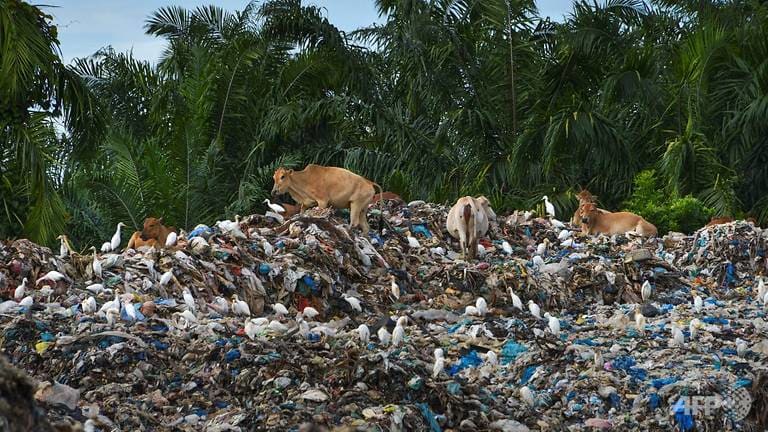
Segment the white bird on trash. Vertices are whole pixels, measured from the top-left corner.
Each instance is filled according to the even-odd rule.
[[[362,312],[362,309],[361,302],[358,298],[348,295],[345,292],[342,296],[343,298],[352,308],[353,309],[358,312]]]
[[[737,337],[736,342],[736,348],[737,354],[738,356],[743,358],[746,356],[748,347],[746,341],[743,340]]]
[[[496,353],[492,350],[490,350],[485,353],[485,361],[490,365],[494,366],[498,365],[498,357]]]
[[[131,301],[125,301],[123,304],[124,309],[125,307],[126,314],[131,322],[136,321],[137,319],[136,309],[135,308]]]
[[[381,326],[377,332],[377,335],[381,345],[385,345],[385,346],[389,344],[391,337],[390,333],[388,331],[385,326]]]
[[[689,329],[691,341],[697,337],[698,331],[698,330],[701,326],[701,321],[697,318],[693,318],[689,324]]]
[[[102,277],[102,266],[100,260],[99,260],[97,255],[96,248],[92,246],[91,249],[93,252],[93,260],[92,264],[93,274],[101,279]]]
[[[542,242],[537,245],[536,254],[536,255],[543,256],[546,254],[549,241],[546,237]]]
[[[694,308],[697,314],[701,313],[703,306],[703,302],[702,298],[698,295],[697,294],[694,298]]]
[[[87,286],[85,289],[93,294],[98,295],[105,290],[105,289],[104,285],[100,283],[95,283],[97,284],[92,284]]]
[[[63,258],[67,256],[69,252],[69,250],[68,246],[66,242],[67,237],[65,235],[61,235],[56,238],[60,240],[60,253],[58,257]]]
[[[548,197],[549,196],[545,195],[541,198],[544,202],[546,212],[548,216],[554,218],[555,216],[555,208],[553,204],[548,200]]]
[[[28,279],[25,277],[20,285],[18,285],[14,291],[14,298],[17,302],[23,298],[25,294],[26,286]]]
[[[160,280],[160,285],[163,286],[167,285],[171,280],[173,275],[173,274],[172,270],[167,270],[169,271],[164,272],[161,277]]]
[[[398,318],[396,325],[392,333],[392,346],[397,347],[404,341],[405,333],[404,327],[407,321],[407,317],[403,316],[403,317]]]
[[[605,364],[601,353],[599,350],[595,350],[597,351],[594,351],[593,362],[594,369],[599,371],[603,369]]]
[[[116,230],[111,239],[110,242],[111,251],[116,251],[119,249],[121,241],[121,228],[126,226],[124,223],[120,222],[117,225]]]
[[[272,203],[269,199],[266,199],[262,202],[264,203],[273,211],[280,214],[281,213],[285,213],[285,210],[286,211],[284,207],[276,203]]]
[[[363,345],[367,345],[370,339],[370,331],[367,325],[365,324],[360,324],[362,325],[358,326],[357,331],[359,339]]]
[[[645,280],[641,288],[641,296],[643,301],[646,302],[650,299],[652,293],[652,289],[650,284],[648,280]]]
[[[639,308],[638,308],[635,313],[635,323],[637,331],[642,333],[645,331],[646,319]]]
[[[167,236],[166,241],[164,246],[168,248],[169,248],[175,245],[177,241],[178,237],[177,233],[173,231],[171,231]]]
[[[768,292],[766,292],[765,296],[763,298],[764,308],[767,309],[768,309]]]
[[[236,214],[234,222],[229,220],[221,221],[217,221],[216,225],[222,232],[231,236],[231,237],[243,239],[247,238],[240,228],[240,216]]]
[[[533,212],[531,211],[524,211],[523,215],[524,219],[526,222],[530,220],[533,215]]]
[[[765,284],[763,279],[762,276],[759,280],[757,290],[757,294],[758,300],[763,300],[765,296],[766,292]]]
[[[229,302],[224,298],[220,296],[216,296],[213,300],[214,301],[208,305],[221,315],[226,315],[229,311]]]
[[[272,305],[272,308],[278,318],[281,318],[289,313],[286,307],[281,303],[276,303]]]
[[[571,237],[572,235],[572,231],[568,230],[561,230],[559,234],[558,235],[558,240],[563,241]]]
[[[409,234],[407,236],[407,240],[410,248],[420,248],[421,246],[418,240],[414,237]]]
[[[553,316],[547,312],[548,313],[545,313],[544,317],[548,319],[548,326],[553,335],[554,335],[559,338],[560,332],[560,323],[559,319]]]
[[[545,264],[545,263],[542,257],[538,255],[535,255],[532,259],[532,267],[538,271],[542,269]]]
[[[534,407],[535,403],[535,399],[533,394],[531,390],[526,386],[522,386],[519,390],[519,394],[522,400],[530,407]]]
[[[556,219],[552,218],[551,222],[554,228],[559,229],[563,229],[566,227],[564,223]]]
[[[505,240],[503,241],[502,242],[502,249],[507,255],[511,255],[513,253],[513,249],[511,245]]]
[[[194,298],[191,293],[187,287],[184,287],[183,292],[183,298],[187,308],[193,312],[196,312],[197,306]]]
[[[117,318],[119,318],[120,313],[118,309],[113,308],[109,308],[111,309],[106,310],[105,315],[106,320],[109,326],[114,326],[114,324]]]
[[[479,315],[479,311],[478,311],[476,306],[471,305],[467,305],[469,306],[466,306],[465,311],[463,315],[470,316],[477,316]]]
[[[251,314],[250,309],[248,305],[245,301],[239,300],[238,296],[235,293],[232,297],[232,311],[235,315],[250,316]]]
[[[514,307],[522,311],[523,309],[523,305],[521,300],[512,289],[513,288],[509,288],[509,293]]]
[[[261,318],[250,319],[246,321],[244,328],[245,334],[252,340],[254,340],[257,334],[263,332],[267,327],[269,320],[266,318],[261,317]]]
[[[540,311],[540,307],[532,300],[529,300],[528,304],[528,308],[531,314],[532,315],[538,319],[541,319]]]
[[[301,313],[303,317],[305,317],[309,319],[314,319],[317,315],[318,317],[319,313],[315,308],[308,306],[306,307],[305,307]]]
[[[92,314],[96,312],[97,307],[97,303],[94,297],[93,296],[89,296],[89,297],[81,302],[81,306],[83,313],[88,314]]]
[[[479,315],[480,316],[484,316],[487,314],[488,310],[487,304],[486,300],[482,297],[479,297],[476,301],[476,302],[475,306]]]
[[[180,313],[178,312],[174,313],[174,316],[178,316],[184,319],[184,326],[185,328],[190,326],[198,322],[196,315],[189,310],[184,310],[184,311]]]
[[[119,313],[121,305],[120,301],[120,297],[119,290],[116,289],[114,292],[115,296],[114,300],[108,301],[103,304],[99,311],[101,313],[106,313],[110,309],[116,309]]]
[[[568,238],[560,243],[561,247],[566,248],[571,248],[574,244],[574,239],[572,238]]]
[[[106,253],[111,251],[112,250],[110,242],[104,242],[101,246],[100,250],[102,253]]]
[[[57,282],[61,280],[64,280],[69,281],[69,278],[63,274],[57,271],[53,270],[47,273],[36,281],[36,285],[40,283],[41,281],[48,280],[53,282]]]
[[[261,246],[267,256],[270,257],[272,256],[274,252],[274,248],[271,244],[270,242],[265,239],[261,241]]]
[[[443,348],[436,348],[434,351],[435,362],[433,366],[432,373],[432,377],[433,379],[438,377],[441,371],[443,371],[445,362]]]
[[[672,337],[671,344],[672,346],[683,347],[685,341],[684,336],[681,329],[675,324],[673,324],[672,327]]]
[[[276,320],[269,321],[268,328],[271,330],[277,333],[284,333],[289,329],[288,326]]]
[[[396,299],[400,299],[400,288],[396,280],[396,279],[395,275],[390,275],[391,279],[391,285],[390,287],[392,296]]]
[[[31,296],[27,296],[25,297],[18,302],[19,306],[28,307],[32,306],[34,303],[33,297]]]

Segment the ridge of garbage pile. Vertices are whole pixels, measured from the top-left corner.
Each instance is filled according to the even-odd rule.
[[[369,217],[376,230],[365,236],[349,230],[347,213],[313,209],[284,221],[278,216],[251,215],[240,222],[245,238],[201,224],[170,249],[98,254],[103,272],[101,280],[92,273],[93,255],[56,256],[50,249],[25,240],[0,242],[0,352],[15,366],[34,378],[35,398],[55,430],[197,430],[220,431],[275,430],[501,430],[764,430],[768,424],[768,398],[766,298],[758,296],[759,280],[766,272],[766,232],[744,221],[705,227],[690,236],[672,232],[658,240],[623,236],[586,238],[570,227],[557,230],[549,219],[529,219],[516,212],[493,223],[477,260],[465,262],[445,230],[446,207],[426,202],[372,209]],[[21,418],[5,407],[17,405],[0,378],[0,426]],[[120,313],[86,313],[84,302],[93,295],[97,310],[119,296]],[[26,276],[32,306],[18,306],[14,290]],[[250,320],[231,311],[234,296],[248,304]],[[52,269],[66,275],[66,280],[35,282]],[[276,317],[274,303],[284,304],[290,313]],[[540,320],[529,312],[529,300],[540,308]],[[548,245],[541,261],[533,259],[542,243]],[[644,301],[642,285],[647,281],[651,288]],[[571,237],[570,247],[562,247],[562,237]],[[522,309],[513,305],[513,295],[522,301]],[[407,236],[417,239],[419,247],[410,246]],[[363,342],[363,323],[370,336]]]

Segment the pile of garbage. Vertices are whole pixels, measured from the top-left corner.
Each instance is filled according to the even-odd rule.
[[[656,240],[621,236],[585,237],[565,223],[516,213],[495,220],[476,260],[464,261],[444,228],[447,207],[414,201],[370,210],[371,226],[381,228],[366,235],[348,229],[348,212],[312,209],[289,219],[254,214],[239,222],[195,227],[173,247],[96,255],[60,254],[22,239],[0,244],[0,352],[34,379],[34,397],[56,430],[197,430],[220,431],[273,430],[472,430],[764,430],[768,424],[766,289],[764,285],[766,232],[745,221],[707,227],[690,236],[673,233]],[[6,411],[7,390],[0,381],[0,422]]]

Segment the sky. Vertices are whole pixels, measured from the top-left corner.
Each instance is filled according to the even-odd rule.
[[[182,5],[189,9],[202,5],[215,4],[229,10],[240,10],[249,2],[245,0],[129,0],[49,0],[44,3],[51,6],[44,9],[54,17],[54,22],[59,28],[60,47],[64,61],[68,63],[74,58],[87,56],[110,44],[117,51],[133,50],[134,57],[155,62],[161,54],[164,44],[163,40],[145,35],[143,27],[146,18],[154,11],[162,6],[175,5]],[[343,31],[349,31],[381,21],[375,8],[373,0],[305,0],[304,2],[324,7],[329,20]],[[536,0],[541,16],[549,16],[555,20],[560,20],[571,8],[572,0]]]

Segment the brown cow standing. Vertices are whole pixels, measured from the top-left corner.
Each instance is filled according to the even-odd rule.
[[[163,219],[160,218],[149,217],[145,219],[142,231],[134,232],[129,241],[127,248],[129,249],[133,248],[134,249],[144,246],[159,248],[163,247],[169,234],[176,231],[175,227],[167,227],[163,225]]]
[[[351,226],[359,226],[364,233],[368,233],[369,227],[366,216],[368,206],[372,200],[377,188],[381,194],[381,186],[363,177],[344,169],[335,167],[328,167],[311,164],[301,171],[297,171],[280,167],[275,172],[273,176],[274,184],[272,191],[273,195],[278,194],[289,193],[294,200],[304,208],[316,205],[321,208],[333,207],[341,209],[350,208],[350,220]]]

